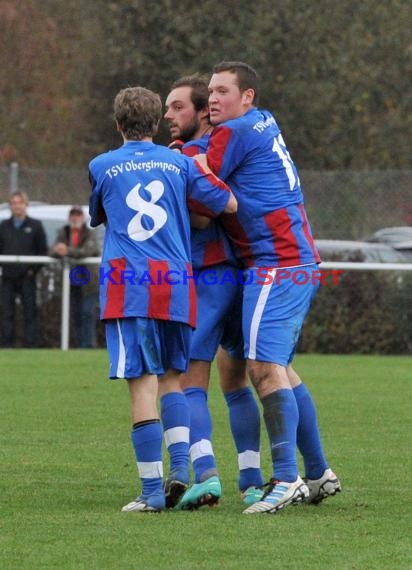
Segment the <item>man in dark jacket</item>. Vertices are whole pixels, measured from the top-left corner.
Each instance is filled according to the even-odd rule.
[[[41,265],[20,263],[21,264],[3,264],[2,269],[2,284],[1,288],[2,308],[2,347],[13,347],[15,342],[15,333],[14,329],[16,296],[20,296],[22,305],[24,325],[23,340],[24,347],[32,348],[36,346],[38,334],[37,329],[36,274]],[[47,244],[45,232],[41,222],[26,215],[28,200],[26,193],[16,191],[11,196],[9,202],[12,216],[0,223],[0,255],[47,255]]]
[[[98,281],[99,265],[90,265],[85,272],[75,273],[71,279],[70,298],[70,307],[74,325],[76,345],[79,348],[91,348],[95,346],[96,324],[97,316],[96,311],[99,285]],[[82,267],[81,258],[99,256],[100,252],[94,231],[87,227],[83,211],[81,206],[73,206],[69,213],[69,224],[62,227],[59,231],[55,243],[49,250],[49,255],[53,257],[67,257],[80,262],[77,264]]]

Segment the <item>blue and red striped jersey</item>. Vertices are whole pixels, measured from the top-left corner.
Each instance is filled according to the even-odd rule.
[[[239,261],[236,257],[229,239],[220,221],[218,217],[210,221],[208,226],[204,229],[191,228],[191,244],[192,264],[195,269],[199,269],[222,263],[226,263],[237,266],[239,265]],[[187,156],[193,157],[198,154],[205,154],[209,139],[209,135],[203,135],[201,138],[185,143],[181,152]]]
[[[188,203],[198,213],[214,217],[224,210],[229,198],[229,188],[212,175],[208,175],[191,159],[151,142],[129,141],[118,149],[98,156],[89,164],[89,175],[92,186],[90,201],[91,226],[106,223],[106,228],[100,273],[101,319],[108,319],[137,316],[183,322],[194,326],[196,317],[194,282],[192,276]]]
[[[207,152],[208,163],[213,172],[228,184],[238,201],[237,214],[221,216],[226,231],[235,244],[247,266],[275,266],[284,267],[318,263],[320,259],[315,247],[310,226],[305,212],[303,195],[297,170],[287,149],[279,128],[273,116],[267,111],[253,108],[241,117],[222,123],[214,129],[210,137]]]

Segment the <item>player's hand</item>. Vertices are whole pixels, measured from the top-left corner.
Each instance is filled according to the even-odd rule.
[[[182,141],[178,139],[173,140],[168,146],[169,149],[179,153],[182,153],[182,148],[185,143]]]
[[[197,214],[190,212],[190,224],[192,228],[199,229],[205,229],[209,224],[211,220],[208,217]]]
[[[198,154],[193,157],[198,163],[201,167],[206,173],[210,173],[212,172],[209,167],[207,162],[207,158],[206,154]]]

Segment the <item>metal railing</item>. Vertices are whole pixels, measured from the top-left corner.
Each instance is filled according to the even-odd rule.
[[[101,257],[87,257],[80,260],[66,257],[58,259],[46,256],[0,255],[0,265],[11,263],[52,264],[61,264],[62,268],[61,320],[61,341],[60,346],[62,350],[67,351],[69,347],[70,317],[70,270],[74,267],[90,265],[96,265],[101,263]],[[322,262],[319,267],[326,270],[333,269],[337,270],[374,271],[412,271],[412,263],[384,263],[362,262]]]

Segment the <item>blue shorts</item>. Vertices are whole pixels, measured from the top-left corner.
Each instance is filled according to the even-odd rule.
[[[163,375],[169,369],[174,369],[184,373],[187,369],[189,361],[189,354],[192,329],[188,324],[172,321],[167,321],[137,317],[110,319],[105,322],[106,328],[106,339],[110,362],[109,378],[114,379],[122,378],[129,379],[134,379],[146,374]]]
[[[257,274],[257,268],[246,269],[243,303],[243,333],[245,341],[245,356],[250,359],[265,362],[275,363],[284,366],[290,364],[293,359],[301,331],[304,319],[310,307],[312,301],[319,287],[318,279],[312,279],[312,272],[318,269],[317,264],[307,266],[288,268],[261,268]]]
[[[234,357],[243,359],[242,314],[242,273],[238,269],[226,264],[216,265],[199,271],[196,287],[197,299],[197,319],[196,328],[193,332],[190,356],[191,360],[201,360],[211,362],[214,358],[220,343]]]

